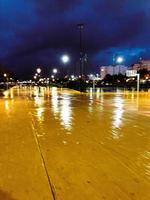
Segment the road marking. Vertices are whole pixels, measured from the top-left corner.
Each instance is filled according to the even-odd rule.
[[[56,193],[54,187],[54,185],[53,185],[49,176],[48,172],[44,158],[41,148],[38,138],[38,134],[36,128],[34,126],[32,114],[30,111],[29,114],[31,118],[31,123],[33,131],[33,133],[37,147],[41,158],[42,164],[43,167],[47,178],[51,194],[52,194],[53,200],[56,200]]]

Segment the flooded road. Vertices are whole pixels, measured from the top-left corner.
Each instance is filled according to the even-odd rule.
[[[52,88],[42,88],[40,89],[36,88],[14,88],[5,92],[4,97],[0,97],[0,146],[1,150],[0,155],[0,190],[7,192],[13,199],[20,200],[47,200],[51,199],[66,200],[150,200],[150,93],[133,93],[129,92],[119,93],[94,93],[82,94],[72,90]]]

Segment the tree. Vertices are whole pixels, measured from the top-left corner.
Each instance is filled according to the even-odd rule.
[[[141,79],[145,79],[146,76],[149,75],[149,71],[146,69],[140,69],[139,71],[140,77]]]

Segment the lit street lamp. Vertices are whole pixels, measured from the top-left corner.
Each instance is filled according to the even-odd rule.
[[[70,57],[69,56],[65,54],[66,55],[62,55],[61,60],[64,65],[65,65],[70,62]],[[67,75],[65,73],[66,69],[65,71],[64,66],[62,66],[62,76],[63,76]]]
[[[42,70],[39,68],[36,69],[37,75],[38,76],[35,75],[34,79],[37,79],[38,77],[38,81],[39,91],[40,94],[40,75]]]
[[[76,78],[75,77],[74,75],[71,75],[71,78],[72,80]]]
[[[119,56],[120,57],[117,57],[116,61],[119,65],[120,64],[124,61],[123,57]]]
[[[6,78],[7,76],[7,74],[5,72],[3,76]]]
[[[6,73],[3,74],[3,75],[6,80],[6,89],[8,89],[8,77]]]
[[[114,54],[113,57],[113,86],[114,84],[114,80],[115,70],[116,64],[117,64],[121,65],[119,64],[123,63],[124,59],[122,56],[117,56],[117,58]],[[120,65],[119,67],[119,74],[120,72]]]
[[[122,56],[119,56],[118,58],[117,56],[116,63],[121,64],[123,63],[124,59]],[[120,65],[119,67],[119,74],[120,72]]]
[[[39,75],[41,73],[41,69],[40,68],[36,68],[38,69],[36,70]]]
[[[93,89],[95,89],[95,82],[98,78],[93,74],[90,74],[89,77],[90,81],[91,79],[93,83]]]
[[[61,58],[62,62],[65,64],[69,62],[70,60],[69,56],[67,55],[63,55]]]
[[[58,70],[55,68],[54,70],[53,68],[53,73],[56,74],[57,74]]]

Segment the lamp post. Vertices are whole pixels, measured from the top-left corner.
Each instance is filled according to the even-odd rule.
[[[82,80],[83,72],[83,33],[82,32],[84,28],[84,24],[78,24],[77,26],[79,30],[80,38],[80,68],[79,73]]]
[[[120,57],[117,57],[116,61],[119,65],[123,63],[124,59],[122,56],[118,56]],[[120,72],[120,65],[119,67],[119,74]]]
[[[80,65],[79,74],[80,76],[79,75],[80,79],[80,90],[82,93],[83,89],[83,82],[82,84],[83,78],[83,34],[84,24],[80,23],[81,24],[77,24],[78,30],[79,28],[80,42]]]
[[[62,55],[61,60],[61,62],[65,65],[70,62],[70,58],[67,54],[63,54],[65,55]],[[63,67],[62,65],[62,73],[64,77],[64,72]]]
[[[69,56],[67,55],[63,55],[61,58],[62,62],[65,64],[69,62],[70,60]]]
[[[41,73],[41,69],[40,68],[36,68],[38,69],[36,70],[39,75]]]
[[[114,54],[113,57],[113,84],[114,86],[114,82],[115,68],[116,64],[120,64],[123,63],[124,59],[122,56],[117,56],[117,58]],[[120,65],[119,67],[119,74],[120,72]]]
[[[7,74],[5,72],[4,75],[5,79],[7,76]]]
[[[40,75],[42,70],[40,69],[42,68],[38,68],[36,69],[38,81],[39,91],[40,93],[40,82],[39,84],[40,80]]]
[[[137,92],[141,91],[140,90],[140,75],[141,74],[137,73]]]
[[[51,77],[53,80],[54,81],[55,81],[56,73],[57,75],[58,71],[55,67],[52,71],[53,75],[51,75]]]
[[[116,61],[119,65],[120,64],[124,61],[123,57],[119,56],[120,57],[117,57]]]
[[[6,73],[3,74],[3,75],[6,80],[6,88],[8,91],[8,77]]]
[[[56,75],[58,71],[55,67],[53,70],[54,75],[55,73]]]

